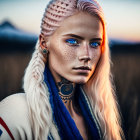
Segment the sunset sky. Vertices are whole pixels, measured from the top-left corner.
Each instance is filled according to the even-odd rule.
[[[108,34],[110,38],[114,38],[126,40],[135,41],[140,41],[140,0],[98,0],[98,1],[103,8],[107,20],[107,24]],[[38,34],[39,34],[40,30],[40,25],[44,10],[49,0],[0,0],[0,25],[4,20],[8,20],[11,21],[14,25],[21,29]]]

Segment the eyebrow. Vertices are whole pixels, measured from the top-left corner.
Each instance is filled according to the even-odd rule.
[[[79,39],[84,40],[84,37],[78,36],[80,35],[70,34],[66,34],[62,36],[69,36]],[[94,41],[92,40],[97,40],[102,41],[102,38],[98,37],[93,38],[90,40]]]

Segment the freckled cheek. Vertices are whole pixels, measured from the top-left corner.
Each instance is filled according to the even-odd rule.
[[[74,59],[75,61],[76,57],[76,53],[75,49],[69,46],[65,45],[63,49],[61,50],[61,54],[62,60],[64,63],[68,63],[73,62]]]
[[[101,54],[100,50],[96,50],[98,51],[94,51],[92,54],[92,65],[95,66],[98,62],[101,55]]]
[[[72,63],[75,63],[76,57],[76,51],[74,47],[69,46],[65,44],[64,46],[64,44],[60,44],[57,46],[55,45],[57,44],[53,45],[52,45],[50,49],[50,53],[52,54],[50,58],[51,58],[51,63],[55,64],[56,65],[57,63],[58,67],[60,66],[67,67],[71,67],[75,64]]]

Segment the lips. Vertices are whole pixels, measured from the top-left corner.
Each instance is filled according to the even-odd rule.
[[[78,66],[80,67],[75,67],[72,69],[79,70],[86,70],[84,71],[88,70],[86,71],[91,71],[91,68],[88,66]]]

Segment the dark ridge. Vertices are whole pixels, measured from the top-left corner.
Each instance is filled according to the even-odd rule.
[[[4,52],[19,51],[29,51],[33,49],[37,40],[37,35],[35,35],[35,34],[24,31],[17,28],[12,24],[8,21],[3,22],[0,26],[0,52]]]
[[[110,49],[112,53],[140,53],[140,42],[136,42],[124,41],[120,40],[110,39],[109,42]]]
[[[8,27],[11,28],[15,28],[15,27],[10,21],[6,20],[4,21],[0,24],[0,28],[4,28]]]

